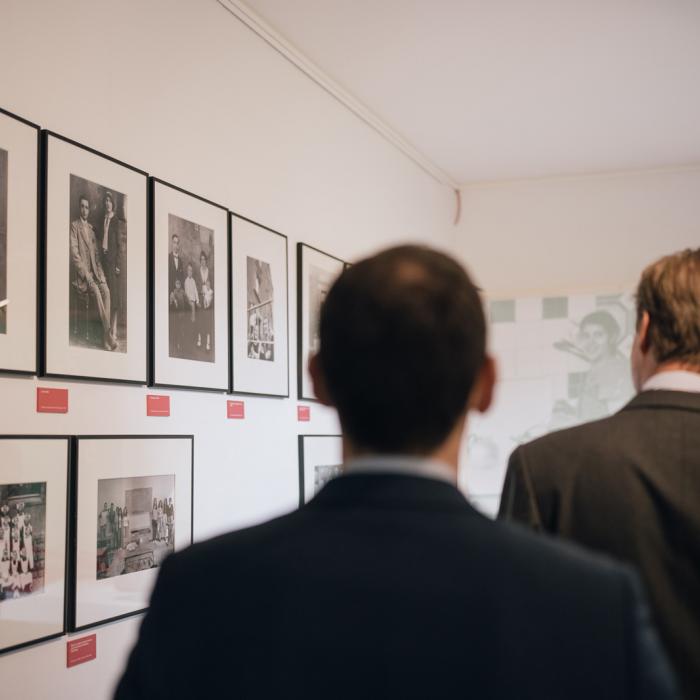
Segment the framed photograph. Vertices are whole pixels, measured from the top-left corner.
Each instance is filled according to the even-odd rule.
[[[315,496],[326,483],[342,473],[343,462],[342,447],[342,438],[338,435],[298,435],[299,461],[299,507],[303,505]]]
[[[286,236],[242,217],[231,214],[232,286],[231,292],[232,324],[232,392],[237,393],[289,397],[288,312],[288,261]]]
[[[39,127],[0,109],[0,372],[35,374],[37,370],[37,276],[39,137]]]
[[[346,263],[342,260],[302,243],[297,243],[297,322],[298,398],[304,400],[316,400],[308,371],[308,358],[317,352],[320,344],[319,325],[321,307],[330,288],[335,280],[344,271]]]
[[[0,653],[59,636],[65,632],[66,552],[70,445],[68,437],[18,436],[0,436]]]
[[[147,379],[147,300],[148,296],[147,173],[50,132],[44,132],[46,218],[44,228],[43,263],[45,274],[44,305],[44,350],[42,375],[145,384]]]
[[[159,386],[219,391],[227,391],[229,387],[229,259],[228,209],[157,179],[151,177],[151,192],[153,288],[152,297],[153,335],[153,362],[150,384]]]
[[[192,543],[193,436],[86,436],[74,438],[74,503],[72,508],[74,549],[72,565],[73,583],[70,602],[69,624],[70,630],[79,630],[142,612],[146,609],[158,568],[169,554]]]

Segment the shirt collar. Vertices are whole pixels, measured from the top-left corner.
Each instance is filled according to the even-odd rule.
[[[370,455],[351,459],[344,464],[343,473],[348,474],[360,473],[371,474],[394,474],[435,479],[444,481],[456,486],[457,482],[457,476],[453,469],[444,462],[427,458],[401,455]]]
[[[700,373],[682,370],[674,370],[672,371],[660,372],[651,376],[643,385],[642,391],[657,390],[683,391],[687,392],[700,393]]]

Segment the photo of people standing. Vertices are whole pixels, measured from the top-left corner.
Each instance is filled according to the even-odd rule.
[[[215,363],[215,354],[214,231],[210,229],[169,213],[168,279],[169,329],[169,357]]]
[[[8,484],[0,485],[0,602],[42,592],[44,588],[44,563],[46,504],[46,482],[24,484]]]
[[[247,297],[248,343],[247,358],[274,361],[274,332],[273,313],[274,291],[270,264],[252,257],[247,257]]]
[[[175,475],[154,476],[104,479],[98,481],[96,574],[98,580],[153,568],[159,566],[167,555],[174,551],[175,535],[175,509],[174,505]]]
[[[8,152],[0,147],[0,333],[3,334],[7,333],[7,309],[8,305],[7,290],[7,214],[8,192]]]
[[[70,344],[119,352],[127,352],[127,197],[123,194],[75,175],[70,174]]]

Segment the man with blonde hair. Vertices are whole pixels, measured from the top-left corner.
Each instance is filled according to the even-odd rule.
[[[620,411],[611,417],[552,434],[516,449],[510,458],[499,516],[523,522],[540,531],[556,534],[636,566],[645,581],[658,629],[678,674],[685,698],[700,698],[700,248],[668,255],[645,268],[637,289],[637,326],[631,358],[633,379],[638,395]]]

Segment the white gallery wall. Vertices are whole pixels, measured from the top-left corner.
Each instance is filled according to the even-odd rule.
[[[454,195],[425,173],[212,0],[128,0],[117,3],[95,0],[3,0],[0,4],[0,106],[50,129],[108,154],[282,232],[289,237],[290,399],[245,398],[245,421],[226,419],[226,396],[185,391],[156,391],[171,395],[171,418],[146,418],[146,388],[0,376],[0,434],[195,434],[194,516],[195,540],[260,521],[296,507],[298,500],[297,434],[338,432],[335,415],[313,403],[309,424],[296,421],[296,242],[302,241],[349,261],[384,245],[405,241],[425,241],[448,249],[453,246]],[[97,660],[66,670],[66,642],[60,639],[0,657],[1,684],[24,698],[68,697],[97,699],[109,697],[137,630],[138,618],[97,627]],[[69,387],[68,415],[36,414],[36,386]],[[221,620],[203,620],[201,634]]]
[[[480,184],[462,188],[462,217],[456,240],[457,253],[473,272],[488,296],[492,298],[547,294],[600,293],[633,290],[644,266],[662,255],[700,244],[700,166],[692,168],[670,169]]]

